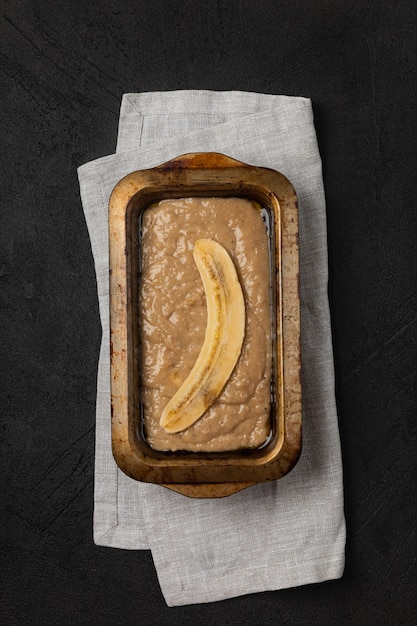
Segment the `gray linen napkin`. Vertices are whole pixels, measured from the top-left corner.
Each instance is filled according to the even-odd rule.
[[[170,606],[214,601],[250,593],[296,586],[341,577],[344,566],[345,529],[341,455],[335,402],[333,360],[327,290],[327,259],[325,205],[320,158],[316,140],[310,99],[239,92],[176,91],[124,95],[122,102],[116,154],[83,165],[78,170],[81,194],[94,257],[103,334],[98,370],[94,522],[94,542],[99,545],[130,549],[151,549],[163,595]],[[107,208],[111,190],[124,175],[137,169],[152,167],[181,154],[196,151],[217,151],[250,164],[278,169],[291,180],[298,194],[300,211],[300,234],[303,418],[303,449],[300,461],[292,472],[276,482],[254,486],[237,494],[219,500],[193,500],[159,486],[137,482],[125,476],[116,466],[111,451],[109,350],[108,245]]]

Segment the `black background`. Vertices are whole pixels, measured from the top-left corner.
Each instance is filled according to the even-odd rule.
[[[417,154],[417,5],[416,1],[274,0],[233,1],[159,0],[124,1],[2,0],[0,33],[1,151],[0,311],[1,345],[1,591],[0,620],[2,624],[112,625],[277,624],[300,625],[417,624],[416,450],[417,202],[415,197]],[[101,333],[92,256],[80,201],[76,167],[114,151],[122,93],[186,88],[233,89],[312,97],[327,197],[331,313],[333,321],[338,410],[344,463],[347,530],[346,571],[341,580],[196,606],[167,608],[160,592],[150,553],[98,548],[92,542],[93,475],[96,367]]]

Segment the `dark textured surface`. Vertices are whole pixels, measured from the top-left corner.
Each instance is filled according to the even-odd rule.
[[[1,169],[0,289],[1,365],[1,541],[0,622],[5,625],[46,624],[154,625],[171,624],[307,624],[417,624],[417,494],[416,430],[417,368],[417,203],[415,199],[417,114],[417,5],[413,0],[393,2],[329,0],[261,1],[124,1],[2,0],[0,17]],[[76,166],[114,151],[121,93],[182,88],[235,89],[308,96],[313,100],[328,202],[331,310],[333,317],[337,395],[344,463],[348,538],[345,575],[340,581],[248,596],[213,604],[167,609],[161,595],[150,554],[94,547],[92,540],[93,465],[95,381],[100,332],[93,263],[78,191]]]

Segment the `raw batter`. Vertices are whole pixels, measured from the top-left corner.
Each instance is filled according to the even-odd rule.
[[[145,211],[142,220],[141,248],[142,272],[141,278],[142,392],[146,438],[150,446],[155,450],[222,451],[259,447],[266,441],[270,433],[271,343],[271,332],[268,236],[258,205],[243,198],[194,198],[164,200]],[[206,324],[206,303],[201,279],[192,256],[194,241],[202,237],[215,239],[226,248],[234,262],[242,285],[246,309],[246,328],[242,351],[234,371],[220,395],[202,417],[194,425],[179,433],[169,434],[159,425],[160,413],[187,376],[194,364],[204,340]]]

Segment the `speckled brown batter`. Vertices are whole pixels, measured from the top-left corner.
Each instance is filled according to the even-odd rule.
[[[265,225],[257,205],[244,198],[194,198],[164,200],[144,212],[142,223],[142,271],[140,297],[142,345],[142,394],[146,437],[150,446],[156,450],[221,451],[258,447],[266,441],[270,433],[271,328],[268,237]],[[242,351],[234,371],[219,397],[200,419],[185,431],[168,435],[158,423],[163,408],[184,381],[194,364],[204,340],[206,324],[206,307],[204,290],[192,254],[195,240],[202,237],[215,239],[227,249],[236,266],[243,290],[246,309],[246,328]]]

